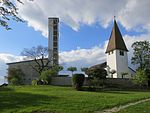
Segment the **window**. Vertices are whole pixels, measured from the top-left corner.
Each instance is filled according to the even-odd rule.
[[[120,51],[120,55],[123,56],[124,56],[124,52],[122,51]]]

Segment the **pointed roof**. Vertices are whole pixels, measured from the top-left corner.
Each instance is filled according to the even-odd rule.
[[[106,51],[106,53],[110,52],[110,51],[118,49],[119,50],[129,51],[127,49],[124,41],[121,34],[116,21],[114,18],[114,24],[111,34],[108,45]]]

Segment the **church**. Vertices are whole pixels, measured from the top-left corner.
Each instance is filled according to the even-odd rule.
[[[107,74],[108,74],[107,78],[130,78],[135,75],[135,71],[131,68],[128,65],[128,50],[122,36],[116,21],[114,18],[114,24],[112,30],[107,47],[105,54],[106,54],[107,58],[106,62],[104,62],[104,63],[93,66],[91,68],[97,67],[98,69],[98,67],[105,68],[107,70]]]

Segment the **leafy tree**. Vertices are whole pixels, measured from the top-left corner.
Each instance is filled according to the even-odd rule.
[[[85,75],[83,74],[73,74],[72,78],[73,84],[75,88],[75,89],[80,90],[81,90],[81,88],[83,85],[85,79]]]
[[[16,21],[17,22],[24,22],[23,19],[18,16],[18,8],[16,7],[16,3],[21,3],[23,6],[23,4],[22,0],[0,0],[0,18],[1,16],[0,21],[0,26],[4,27],[5,29],[10,30],[11,29],[8,24],[9,21],[12,20]],[[28,1],[32,1],[34,0],[30,0]]]
[[[78,70],[77,69],[76,67],[68,67],[67,70],[72,72],[72,76],[73,74],[73,72]]]
[[[31,63],[30,62],[30,66],[40,74],[41,74],[41,72],[50,68],[52,68],[52,66],[50,66],[50,61],[51,63],[52,59],[50,60],[47,59],[48,53],[48,48],[46,47],[40,46],[36,46],[38,47],[33,47],[29,49],[25,48],[21,53],[21,55],[26,56],[27,59],[32,59],[34,61],[35,65]]]
[[[107,71],[105,69],[101,68],[89,68],[86,72],[86,74],[89,76],[87,77],[100,79],[105,79],[107,75]]]
[[[86,73],[88,76],[89,80],[91,84],[91,85],[98,86],[103,86],[104,84],[104,79],[105,79],[107,75],[107,71],[105,69],[101,68],[89,68],[86,72]]]
[[[20,68],[9,68],[8,71],[8,76],[7,80],[8,78],[8,83],[12,85],[19,85],[23,84],[23,80],[24,74]]]
[[[140,86],[141,88],[143,84],[146,83],[147,79],[148,79],[146,75],[145,77],[145,71],[141,69],[138,69],[136,72],[136,74],[133,78],[132,80],[134,81],[132,82]]]
[[[87,67],[83,67],[82,66],[81,71],[87,73],[85,72],[89,69]]]
[[[1,15],[0,21],[0,25],[7,29],[7,30],[11,29],[8,24],[9,19],[10,20],[14,20],[18,22],[23,22],[23,21],[18,15],[18,9],[16,7],[15,3],[11,0],[1,0],[0,3],[0,17]],[[23,3],[20,1],[20,0],[15,0],[15,2]]]
[[[131,60],[131,63],[138,66],[138,68],[143,69],[150,69],[150,59],[149,61],[150,57],[150,45],[149,41],[136,41],[138,42],[134,42],[132,45],[133,50],[134,52],[133,51],[133,56]]]
[[[45,85],[50,84],[51,80],[51,77],[56,75],[57,73],[58,72],[54,69],[52,69],[43,71],[42,72],[40,76],[40,79]]]

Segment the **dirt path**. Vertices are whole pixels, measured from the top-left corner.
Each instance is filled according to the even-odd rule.
[[[115,113],[130,106],[138,104],[144,102],[150,101],[150,98],[146,99],[140,100],[139,101],[126,104],[127,105],[122,105],[117,107],[109,108],[111,109],[106,109],[102,111],[97,111],[93,113]]]

